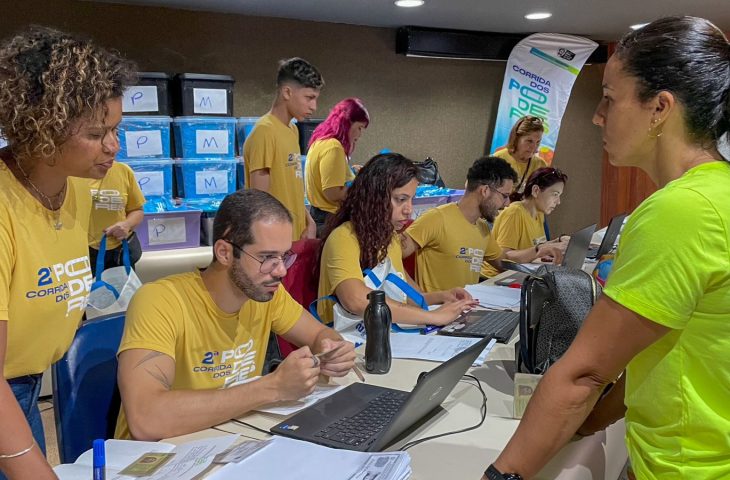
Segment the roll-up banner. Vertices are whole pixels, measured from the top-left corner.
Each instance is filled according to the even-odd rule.
[[[496,124],[491,147],[492,153],[506,146],[512,126],[521,116],[530,115],[541,117],[545,123],[545,131],[538,154],[550,165],[552,162],[561,122],[574,82],[586,60],[597,47],[597,43],[585,38],[561,34],[539,33],[528,36],[517,44],[513,49],[508,60],[500,100]]]

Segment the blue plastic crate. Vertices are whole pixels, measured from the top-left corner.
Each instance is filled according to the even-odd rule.
[[[237,189],[241,189],[245,188],[245,168],[244,159],[241,157],[237,158],[236,169],[236,185]]]
[[[167,116],[124,116],[118,127],[118,137],[120,145],[120,151],[117,157],[121,159],[156,158],[171,158],[170,128],[171,118]]]
[[[208,159],[190,159],[184,158],[176,161],[174,165],[178,196],[188,199],[213,198],[221,198],[236,191],[236,158]]]
[[[236,124],[236,134],[238,150],[239,155],[243,155],[243,146],[247,137],[249,136],[260,117],[238,117]]]
[[[236,119],[232,117],[174,117],[173,124],[176,156],[184,158],[218,158],[233,157],[235,153],[235,141]]]
[[[173,161],[168,158],[164,159],[126,160],[121,160],[132,168],[136,179],[144,195],[147,200],[158,198],[172,198],[173,194]]]

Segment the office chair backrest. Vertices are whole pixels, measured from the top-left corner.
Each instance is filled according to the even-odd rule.
[[[124,312],[90,320],[81,325],[67,353],[52,367],[55,416],[59,453],[61,463],[72,463],[82,453],[92,447],[93,440],[97,438],[109,438],[113,436],[120,405],[120,398],[117,386],[117,352],[122,336],[124,324]]]

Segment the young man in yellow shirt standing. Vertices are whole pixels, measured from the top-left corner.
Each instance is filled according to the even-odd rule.
[[[493,222],[499,211],[509,204],[509,196],[518,177],[507,161],[496,157],[483,157],[476,160],[468,171],[465,196],[457,203],[450,203],[430,210],[421,215],[401,236],[403,254],[404,258],[416,251],[416,280],[421,289],[427,292],[438,291],[478,283],[482,262],[486,261],[498,268],[504,253],[491,234],[487,222]]]
[[[354,345],[343,340],[338,333],[318,322],[284,290],[281,280],[297,256],[291,252],[292,220],[288,210],[268,193],[250,189],[237,191],[223,200],[214,222],[214,260],[205,270],[175,275],[145,285],[135,294],[127,313],[124,335],[120,346],[118,375],[122,404],[115,437],[153,440],[195,432],[240,416],[263,405],[281,401],[297,400],[311,393],[320,375],[345,376],[355,363]],[[261,377],[269,337],[272,332],[301,347],[289,355],[274,372]],[[312,354],[326,353],[320,360]]]
[[[270,193],[286,207],[292,216],[293,223],[292,240],[316,237],[316,226],[304,203],[304,177],[302,169],[298,130],[292,119],[299,121],[311,116],[317,109],[317,99],[324,84],[322,77],[316,68],[301,58],[291,58],[281,62],[277,76],[277,93],[271,110],[258,121],[244,144],[244,162],[246,186]]]

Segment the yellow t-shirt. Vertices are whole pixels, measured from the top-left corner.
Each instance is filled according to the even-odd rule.
[[[269,169],[270,177],[270,193],[282,203],[289,211],[293,218],[293,241],[298,240],[306,228],[306,215],[304,201],[304,187],[297,127],[293,124],[285,125],[274,115],[268,113],[259,119],[251,133],[246,139],[244,146],[244,162],[246,186],[250,188],[251,172],[263,169]]]
[[[544,214],[540,211],[535,218],[530,214],[520,201],[511,204],[497,216],[492,229],[492,233],[499,246],[504,249],[521,250],[532,247],[546,240],[544,227]],[[499,273],[490,264],[484,262],[481,275],[491,277]]]
[[[642,479],[730,479],[730,305],[730,165],[726,162],[710,162],[693,168],[652,195],[637,208],[623,230],[618,250],[604,293],[618,303],[644,317],[672,330],[634,357],[628,365],[625,391],[627,445],[636,477]]]
[[[507,148],[503,148],[494,152],[493,156],[504,159],[510,164],[517,174],[517,182],[514,183],[513,192],[517,192],[522,193],[525,185],[531,174],[535,171],[541,168],[547,167],[547,163],[542,158],[537,155],[534,155],[529,163],[529,170],[526,171],[528,163],[524,163],[517,160],[510,154]]]
[[[475,225],[466,219],[456,203],[450,203],[429,210],[423,214],[405,231],[420,247],[416,255],[417,268],[416,272],[417,282],[421,289],[426,292],[441,291],[472,284],[478,283],[481,266],[485,260],[493,260],[500,257],[502,250],[490,233],[488,225],[484,219],[479,219]]]
[[[202,280],[198,271],[174,275],[145,285],[134,295],[127,312],[124,334],[118,352],[133,349],[146,349],[166,354],[175,360],[175,377],[172,390],[190,389],[195,390],[228,388],[247,379],[261,374],[270,332],[283,335],[292,328],[302,315],[304,309],[280,286],[270,302],[247,301],[238,313],[230,314],[221,311],[212,299]],[[121,409],[115,433],[115,438],[130,438],[125,416]]]
[[[60,210],[61,229],[55,230],[56,215],[45,208],[20,184],[4,162],[0,162],[0,321],[7,321],[7,347],[5,355],[4,374],[7,379],[42,372],[65,354],[73,338],[86,306],[92,280],[88,254],[87,233],[91,199],[75,178],[69,178],[64,202]]]
[[[339,208],[339,204],[331,202],[324,196],[324,190],[335,187],[342,187],[348,182],[353,180],[355,176],[349,165],[345,151],[341,143],[335,138],[315,141],[307,152],[306,175],[307,196],[311,205],[331,213],[336,213]]]
[[[337,287],[342,281],[350,279],[363,279],[363,273],[360,263],[360,246],[351,222],[346,222],[334,229],[327,239],[324,246],[320,263],[320,274],[318,294],[321,297],[334,294]],[[390,260],[394,269],[398,272],[406,274],[402,262],[402,251],[398,235],[394,233],[386,255]],[[322,321],[327,324],[333,321],[332,306],[331,302],[318,302],[318,312]]]
[[[88,238],[89,246],[98,250],[104,229],[125,219],[128,212],[141,209],[144,205],[145,199],[132,170],[128,165],[116,161],[103,179],[78,179],[89,189],[92,202],[92,213]],[[108,236],[107,241],[107,249],[112,249],[117,247],[122,243],[113,236]]]

